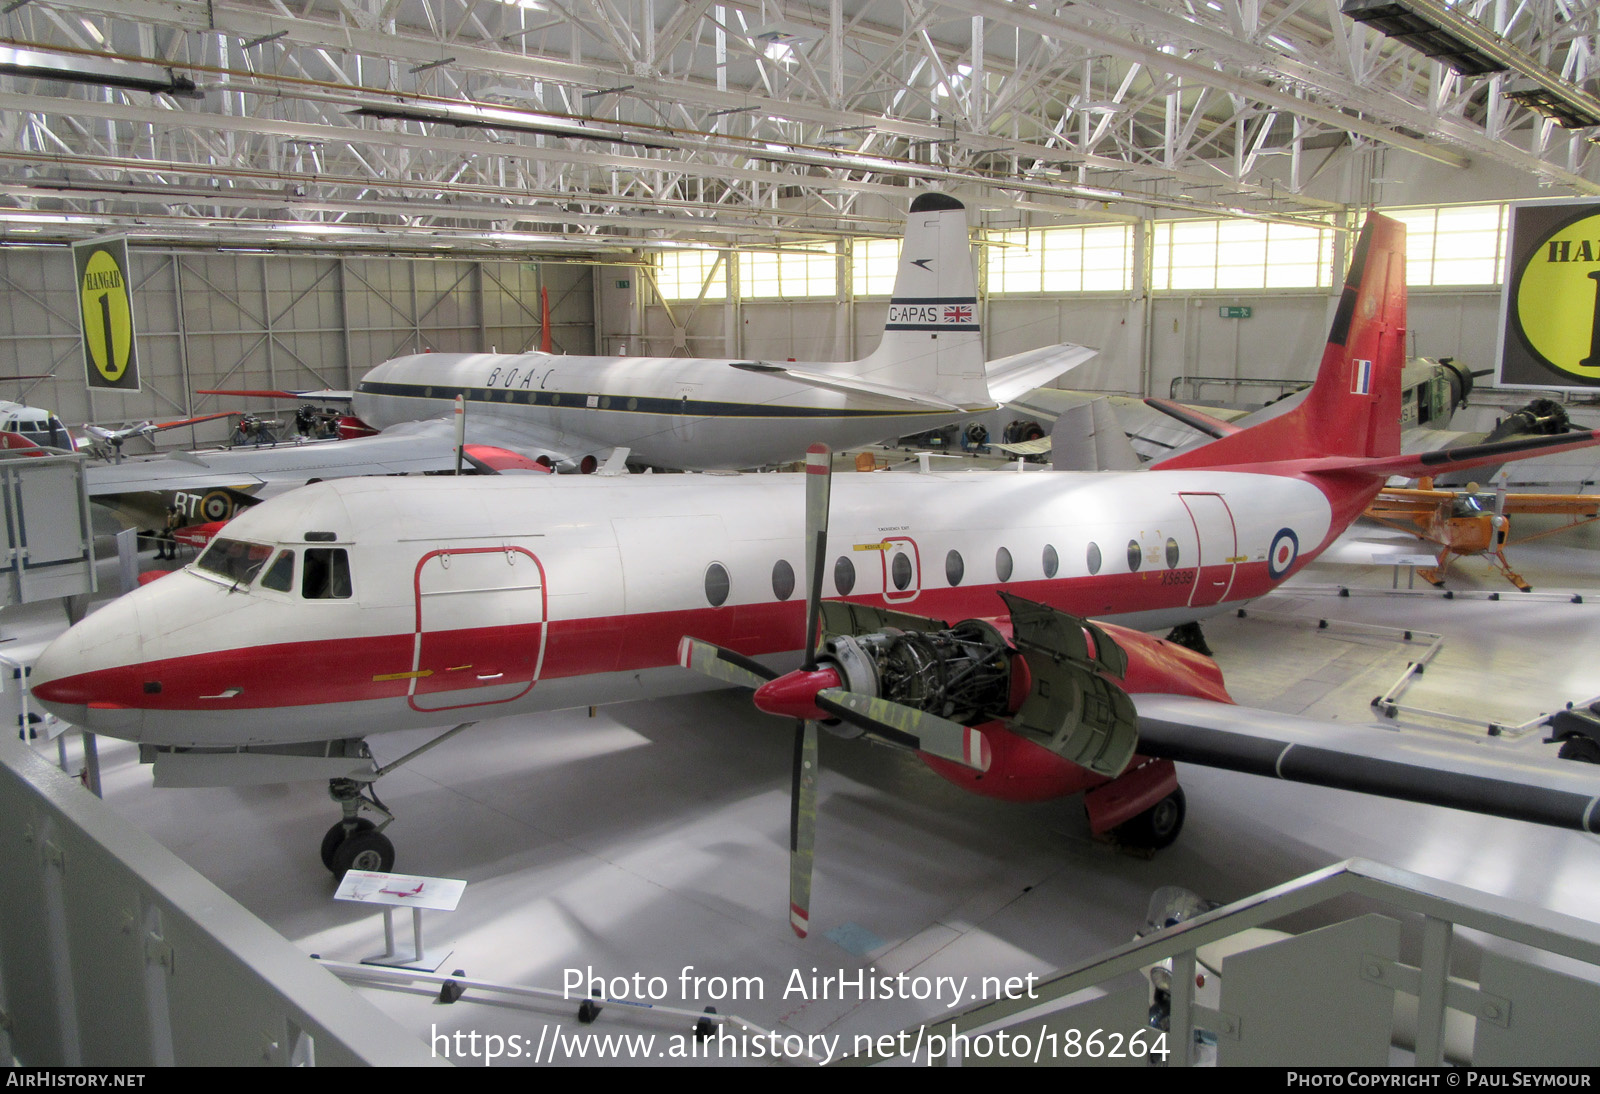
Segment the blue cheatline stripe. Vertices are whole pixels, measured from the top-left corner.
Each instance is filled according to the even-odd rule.
[[[720,402],[582,392],[542,391],[531,389],[471,388],[389,382],[362,382],[356,389],[361,394],[438,401],[443,413],[459,394],[469,403],[520,405],[618,413],[783,419],[842,419],[873,417],[923,417],[942,414],[938,409],[877,410],[793,407],[731,402]]]

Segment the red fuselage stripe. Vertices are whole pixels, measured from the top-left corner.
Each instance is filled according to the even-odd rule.
[[[499,674],[494,683],[573,678],[605,673],[658,668],[677,664],[678,641],[687,634],[752,657],[802,649],[805,605],[801,599],[785,601],[428,633],[428,663],[414,666],[415,633],[302,641],[216,651],[85,673],[39,684],[34,693],[46,701],[79,705],[94,701],[147,710],[245,710],[405,698],[411,689],[411,671],[446,672],[459,665],[473,665],[472,673],[459,673],[463,690],[477,686],[478,677]],[[1008,583],[1005,590],[1081,615],[1099,617],[1182,607],[1195,580],[1225,579],[1231,565],[1134,573]],[[917,613],[951,620],[1002,615],[1004,609],[993,584],[924,590],[913,606]],[[1237,565],[1229,600],[1251,600],[1272,587],[1264,561]],[[881,596],[844,598],[862,604],[880,603]],[[231,687],[241,689],[234,699],[215,698]],[[545,659],[538,663],[542,638]]]

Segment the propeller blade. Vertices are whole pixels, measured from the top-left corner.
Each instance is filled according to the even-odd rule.
[[[889,743],[943,758],[982,772],[988,770],[992,759],[986,738],[979,730],[905,705],[836,688],[828,688],[817,693],[815,701],[817,706]]]
[[[792,930],[801,938],[807,937],[809,929],[809,910],[812,876],[818,765],[818,725],[810,720],[796,723],[791,795],[790,841],[790,918]]]
[[[740,654],[685,635],[679,642],[679,661],[680,665],[731,685],[755,689],[780,675],[764,665]]]
[[[829,446],[819,442],[808,447],[806,459],[806,563],[807,571],[806,656],[803,668],[807,671],[815,670],[823,572],[826,561],[826,546],[830,505],[832,455]]]

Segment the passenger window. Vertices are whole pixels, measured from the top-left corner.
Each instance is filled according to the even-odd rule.
[[[1090,542],[1087,549],[1087,564],[1089,575],[1097,575],[1103,562],[1101,551],[1097,543]]]
[[[1127,549],[1127,558],[1130,572],[1137,572],[1140,568],[1143,556],[1142,547],[1138,540],[1130,540]]]
[[[793,595],[796,585],[796,576],[792,567],[786,560],[780,559],[774,565],[772,575],[772,585],[775,598],[780,601],[786,601]]]
[[[302,576],[302,597],[308,599],[345,599],[351,597],[351,583],[346,549],[338,548],[308,548],[305,552]]]
[[[835,582],[838,594],[842,596],[849,595],[853,588],[856,578],[855,570],[852,562],[848,556],[840,556],[836,563],[834,574]]]
[[[948,552],[945,565],[948,584],[953,587],[959,586],[964,576],[964,560],[958,551],[952,550]]]
[[[706,570],[704,580],[706,598],[713,607],[720,607],[727,601],[731,588],[730,578],[725,566],[714,561]]]
[[[1053,545],[1048,544],[1044,547],[1042,560],[1044,576],[1048,578],[1054,578],[1059,569],[1059,556]]]
[[[290,550],[281,550],[261,580],[261,588],[287,593],[292,591],[294,552]]]
[[[1177,568],[1180,560],[1180,546],[1174,538],[1167,538],[1165,546],[1165,558],[1168,569]]]
[[[1001,546],[996,553],[996,573],[999,582],[1004,583],[1011,579],[1013,571],[1013,562],[1011,554],[1007,548]]]
[[[913,566],[907,554],[901,553],[896,555],[891,565],[891,573],[893,584],[897,590],[904,591],[910,585],[913,575]]]

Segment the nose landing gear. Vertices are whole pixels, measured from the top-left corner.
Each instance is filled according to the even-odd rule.
[[[334,777],[329,780],[329,795],[341,808],[344,817],[329,829],[322,839],[320,852],[323,865],[339,880],[351,869],[374,872],[391,872],[395,863],[395,847],[382,832],[395,818],[376,795],[375,784],[378,779],[477,723],[465,721],[442,733],[385,766],[373,769],[369,775],[364,771],[357,777]],[[378,823],[360,815],[365,810],[382,818]],[[359,742],[366,756],[364,742]]]
[[[350,869],[374,872],[390,872],[394,866],[395,850],[392,842],[381,832],[394,818],[378,799],[371,784],[362,784],[352,779],[336,778],[329,781],[329,795],[341,806],[345,817],[330,828],[323,838],[320,851],[323,864],[339,879]],[[380,825],[359,814],[363,807],[380,814],[384,819]]]

